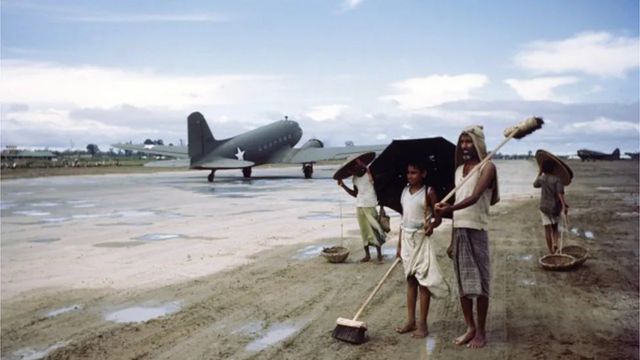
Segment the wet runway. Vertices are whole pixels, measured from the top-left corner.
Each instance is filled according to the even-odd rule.
[[[340,239],[342,222],[344,235],[357,230],[354,211],[354,199],[339,188],[331,177],[337,166],[316,166],[313,179],[304,179],[299,167],[254,169],[255,178],[244,180],[239,171],[219,171],[213,184],[206,182],[206,171],[190,171],[170,173],[55,177],[2,181],[0,202],[2,261],[2,297],[7,299],[29,290],[54,287],[81,288],[154,286],[205,275],[250,261],[254,253],[282,245],[300,244],[300,251],[291,257],[306,259],[308,251],[315,251],[319,239]],[[522,161],[498,162],[502,198],[537,195],[531,184],[536,173],[533,163]]]

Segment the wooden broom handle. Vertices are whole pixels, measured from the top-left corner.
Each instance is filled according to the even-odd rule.
[[[356,314],[353,318],[354,319],[351,320],[356,321],[366,307],[375,295],[378,292],[382,285],[400,261],[401,260],[400,258],[396,258],[394,262],[389,269],[384,275],[372,292],[370,294],[363,304],[359,309]]]

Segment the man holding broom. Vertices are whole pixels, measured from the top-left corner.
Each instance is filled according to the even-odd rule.
[[[480,348],[486,345],[486,334],[485,327],[489,300],[490,278],[490,263],[487,230],[488,224],[489,207],[499,201],[496,166],[490,161],[480,163],[487,155],[484,134],[481,126],[476,125],[465,128],[459,137],[456,149],[456,165],[455,180],[456,188],[462,184],[457,191],[455,204],[452,206],[445,202],[437,203],[435,209],[440,216],[453,214],[453,235],[447,253],[453,259],[462,310],[467,328],[466,332],[454,340],[457,345],[465,345],[471,348]],[[476,299],[477,323],[474,318],[474,299]],[[481,166],[480,170],[471,173],[476,166]],[[469,174],[470,178],[463,183],[463,179]]]

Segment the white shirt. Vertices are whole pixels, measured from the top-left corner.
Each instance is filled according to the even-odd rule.
[[[363,176],[359,177],[355,175],[353,177],[353,183],[357,188],[356,207],[377,207],[378,202],[373,183],[368,173],[365,173]]]
[[[402,225],[403,229],[408,230],[423,229],[425,217],[426,194],[425,196],[426,189],[425,185],[411,195],[410,189],[410,185],[407,185],[404,189],[401,196],[401,202],[403,211],[402,218]]]
[[[476,203],[466,208],[455,211],[453,215],[453,223],[455,228],[468,228],[480,230],[488,230],[488,220],[489,210],[492,193],[492,189],[488,188],[480,197]],[[472,195],[475,188],[479,180],[481,171],[477,171],[472,176],[456,193],[456,204]],[[464,164],[456,168],[455,177],[455,183],[457,187],[462,180]]]

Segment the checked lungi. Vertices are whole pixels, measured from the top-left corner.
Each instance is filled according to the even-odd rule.
[[[487,232],[483,230],[479,230],[467,228],[454,228],[453,239],[453,251],[454,269],[458,283],[459,297],[468,297],[489,296],[490,282],[490,261]]]

